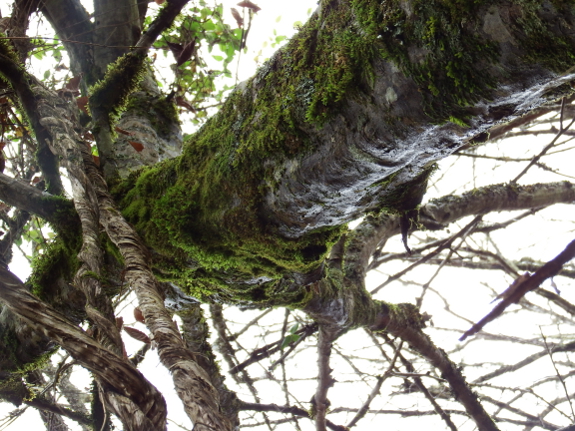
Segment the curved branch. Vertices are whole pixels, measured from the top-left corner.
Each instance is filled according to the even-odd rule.
[[[419,215],[419,223],[423,228],[431,230],[442,229],[448,224],[467,216],[486,214],[492,212],[524,210],[546,207],[557,203],[572,204],[575,200],[575,185],[569,182],[542,183],[524,186],[505,184],[497,184],[483,187],[457,196],[451,195],[432,200],[420,208]],[[375,258],[368,268],[368,263],[373,254],[381,244],[391,237],[400,233],[400,217],[383,212],[376,216],[369,215],[349,236],[346,254],[346,261],[352,262],[355,266],[355,270],[362,274],[369,268],[377,267],[380,262]]]
[[[479,431],[498,431],[497,427],[478,400],[477,395],[472,391],[457,365],[452,362],[444,351],[436,346],[422,330],[422,324],[419,313],[412,304],[400,304],[387,312],[381,323],[386,332],[399,337],[406,342],[415,350],[422,355],[441,372],[441,377],[448,381],[458,401],[463,405],[470,416],[474,419]],[[378,328],[371,328],[377,330],[382,330]]]
[[[71,226],[78,225],[79,220],[72,201],[60,197],[54,196],[24,182],[0,173],[0,200],[10,205],[38,216],[51,223],[59,225],[65,225],[69,229]]]
[[[49,337],[56,341],[72,355],[76,361],[96,374],[107,388],[107,395],[112,398],[112,407],[118,416],[123,417],[130,415],[132,419],[129,423],[132,430],[146,431],[152,429],[165,429],[165,403],[161,394],[143,376],[140,372],[129,363],[103,347],[80,328],[70,323],[68,319],[29,293],[19,279],[5,268],[0,266],[0,299],[15,313],[47,333]]]
[[[92,46],[94,25],[91,23],[89,14],[81,4],[79,0],[43,0],[39,6],[40,10],[52,26],[64,45],[70,57],[72,70],[77,77],[82,73],[88,82],[93,81],[93,65]]]

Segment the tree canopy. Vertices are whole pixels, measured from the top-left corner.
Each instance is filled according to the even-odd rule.
[[[254,18],[265,6],[242,0],[231,11],[204,0],[96,0],[89,6],[78,0],[15,0],[9,16],[0,19],[0,124],[3,171],[0,175],[0,303],[0,399],[38,409],[47,429],[66,429],[69,419],[82,429],[110,430],[117,419],[125,430],[165,430],[171,406],[140,365],[155,349],[195,430],[231,430],[243,428],[345,430],[396,419],[403,430],[420,420],[434,429],[555,429],[575,423],[570,391],[572,371],[570,334],[575,296],[570,292],[575,246],[567,210],[558,206],[575,201],[570,159],[574,107],[575,9],[571,1],[322,0],[307,22],[252,77],[234,87],[218,87],[218,77],[233,77],[235,60],[245,52]],[[24,283],[11,271],[14,249],[29,244],[32,273]],[[69,380],[72,367],[84,367],[93,381],[90,391],[78,391]],[[31,72],[34,59],[50,58],[55,66],[38,77]],[[54,37],[40,37],[31,22],[51,26]],[[136,353],[126,347],[128,334],[140,344]],[[535,366],[549,357],[553,369]],[[182,132],[191,123],[199,129],[190,135]],[[128,300],[130,315],[119,315]]]

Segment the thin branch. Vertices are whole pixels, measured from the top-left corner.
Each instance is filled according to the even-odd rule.
[[[312,399],[312,410],[314,414],[317,431],[326,431],[326,416],[328,408],[330,404],[327,398],[327,393],[329,389],[336,382],[331,375],[331,369],[329,365],[333,340],[338,333],[331,331],[326,327],[321,324],[319,328],[318,345],[318,385],[314,396]]]
[[[575,413],[572,402],[569,395],[565,382],[558,369],[548,344],[545,336],[543,333],[541,326],[539,327],[547,351],[550,359],[552,363],[557,376],[562,385],[569,405],[571,410],[572,416],[573,421],[575,421]]]
[[[367,399],[364,403],[360,408],[352,420],[348,423],[347,427],[351,428],[357,424],[367,413],[372,402],[379,393],[382,385],[387,378],[392,375],[395,364],[400,354],[401,350],[403,346],[403,341],[400,341],[399,345],[395,349],[394,355],[391,360],[386,370],[382,375],[378,377],[376,383]]]
[[[509,305],[516,303],[528,292],[537,288],[545,280],[558,274],[563,265],[575,257],[575,239],[555,258],[548,262],[532,275],[520,283],[509,296],[505,298],[489,313],[460,337],[460,341],[464,340],[469,336],[473,335],[478,332],[488,323],[492,321],[502,314]]]
[[[239,406],[237,410],[244,411],[250,410],[260,412],[271,412],[288,413],[300,417],[311,419],[309,412],[305,410],[298,407],[290,406],[280,406],[273,404],[267,404],[249,403],[241,401]],[[334,424],[328,420],[326,420],[326,426],[330,429],[334,431],[346,431],[346,427]]]

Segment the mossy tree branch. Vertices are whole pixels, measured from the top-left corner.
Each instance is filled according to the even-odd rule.
[[[35,97],[30,87],[32,82],[36,82],[35,78],[31,77],[19,63],[19,59],[5,40],[0,41],[0,74],[7,80],[14,90],[20,102],[26,116],[31,125],[38,144],[37,161],[43,174],[47,184],[47,191],[54,195],[63,195],[63,188],[58,168],[59,166],[58,160],[50,150],[47,144],[50,138],[43,127],[39,122]]]
[[[575,39],[566,39],[568,32],[545,14],[538,16],[524,2],[477,2],[453,11],[443,2],[426,3],[415,0],[406,8],[402,2],[330,1],[319,17],[316,13],[288,45],[278,52],[254,77],[238,87],[215,117],[186,142],[182,156],[146,169],[117,188],[125,215],[156,253],[158,273],[186,287],[196,297],[217,292],[237,300],[279,298],[285,290],[273,291],[285,274],[308,274],[318,269],[344,230],[342,224],[370,210],[407,211],[433,162],[444,157],[501,122],[512,120],[540,105],[571,92],[572,75],[560,76],[575,53]],[[545,31],[545,38],[554,47],[544,53],[524,41],[538,42],[530,27],[517,25],[520,18]],[[566,24],[573,21],[570,9],[561,12]],[[435,20],[446,25],[438,27],[429,26]]]
[[[33,186],[29,185],[24,182],[0,173],[0,200],[12,206],[36,215],[53,224],[56,228],[65,226],[67,230],[75,230],[79,234],[79,229],[74,229],[74,226],[78,226],[79,220],[73,204],[70,200],[44,192]]]

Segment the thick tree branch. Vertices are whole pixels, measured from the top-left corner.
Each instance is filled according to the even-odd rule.
[[[54,196],[42,191],[35,187],[30,185],[23,181],[12,178],[0,172],[0,200],[10,205],[38,216],[51,223],[58,225],[65,225],[68,230],[73,226],[78,224],[79,220],[75,210],[73,202],[63,198]]]
[[[441,229],[453,222],[467,216],[483,215],[492,212],[537,209],[560,203],[570,204],[575,201],[575,185],[567,181],[561,182],[537,184],[524,186],[504,184],[497,184],[483,187],[460,195],[452,195],[432,200],[422,206],[419,212],[419,223],[425,228],[431,230]],[[359,273],[378,266],[382,262],[376,258],[368,265],[369,260],[380,245],[385,243],[389,238],[400,233],[400,217],[388,214],[384,211],[377,215],[368,215],[364,221],[351,233],[346,258],[354,264]]]
[[[50,137],[40,123],[35,109],[36,105],[35,97],[30,87],[30,82],[32,79],[18,62],[18,60],[14,53],[5,40],[0,41],[0,73],[10,84],[16,93],[29,120],[35,135],[38,144],[37,161],[41,169],[47,184],[47,191],[55,195],[63,195],[63,188],[58,168],[58,160],[50,150],[47,144]]]
[[[104,385],[113,410],[121,417],[129,413],[132,417],[130,430],[138,430],[147,431],[151,429],[163,429],[165,425],[165,406],[161,394],[133,367],[129,363],[103,347],[79,328],[69,323],[68,319],[40,301],[28,292],[22,282],[5,268],[0,267],[0,298],[11,310],[45,332],[71,354],[79,363],[98,375]]]

